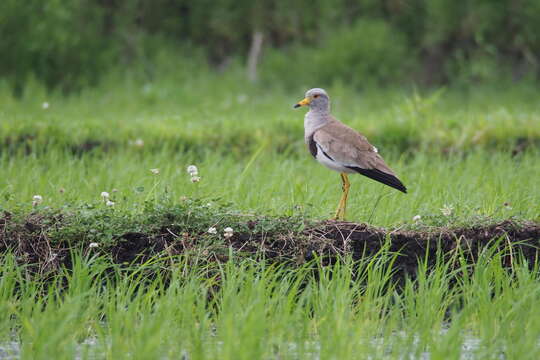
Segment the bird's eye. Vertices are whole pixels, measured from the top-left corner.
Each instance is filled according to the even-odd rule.
[[[313,96],[314,98],[318,98],[320,96],[318,94]]]

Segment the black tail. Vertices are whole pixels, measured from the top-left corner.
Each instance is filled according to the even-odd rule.
[[[390,174],[381,171],[376,169],[364,169],[357,167],[346,166],[353,170],[354,170],[363,175],[396,189],[404,193],[407,193],[407,190],[403,183],[396,177]]]

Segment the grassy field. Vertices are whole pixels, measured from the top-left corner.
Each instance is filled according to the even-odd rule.
[[[5,89],[0,97],[0,162],[3,172],[0,182],[0,206],[7,209],[22,207],[28,210],[36,193],[44,197],[43,205],[57,207],[68,202],[100,202],[100,192],[118,190],[113,194],[116,208],[135,209],[142,203],[166,193],[173,199],[188,196],[223,199],[242,211],[276,215],[289,215],[298,211],[312,218],[328,218],[340,197],[340,177],[313,161],[303,143],[303,110],[292,111],[291,105],[302,97],[304,88],[296,92],[241,84],[231,75],[196,82],[186,75],[145,85],[113,78],[110,84],[66,99],[57,94],[48,95],[35,85],[22,100],[14,100]],[[471,220],[474,216],[540,218],[538,148],[540,136],[540,105],[537,100],[540,91],[524,85],[502,91],[491,89],[442,89],[432,92],[373,90],[360,93],[336,86],[330,89],[336,117],[367,135],[410,190],[406,196],[360,176],[354,176],[348,219],[387,226],[410,222],[414,215],[427,216],[438,214],[443,207],[452,207],[454,216]],[[202,181],[193,185],[185,169],[189,164],[198,165]],[[149,172],[159,168],[159,176]]]
[[[106,358],[111,359],[187,358],[192,359],[401,359],[405,358],[456,359],[486,358],[535,359],[540,355],[538,340],[540,321],[536,314],[540,293],[537,268],[531,271],[524,265],[515,265],[510,272],[500,266],[500,253],[485,251],[472,273],[458,253],[453,259],[457,267],[450,266],[450,262],[439,262],[432,271],[421,265],[416,280],[406,280],[399,289],[391,279],[390,265],[396,256],[382,250],[378,255],[355,264],[345,261],[329,267],[318,267],[315,262],[293,269],[245,261],[231,261],[225,265],[211,267],[197,266],[186,259],[153,259],[135,269],[110,268],[107,260],[98,257],[74,258],[73,268],[45,282],[28,280],[22,267],[10,256],[4,257],[0,265],[0,355],[34,359]],[[157,267],[173,269],[157,277],[148,278],[147,272]]]
[[[223,264],[196,264],[196,257],[155,257],[136,267],[114,265],[109,255],[89,247],[90,240],[100,249],[123,232],[152,228],[161,207],[182,212],[201,211],[200,223],[181,225],[198,234],[219,221],[219,230],[234,222],[235,232],[249,216],[263,216],[273,228],[273,219],[294,216],[293,225],[329,218],[341,195],[339,176],[313,161],[303,142],[303,111],[291,109],[310,85],[288,90],[263,84],[246,85],[235,72],[222,75],[198,72],[188,67],[149,82],[113,75],[100,86],[68,97],[48,92],[32,83],[21,100],[13,97],[5,84],[0,84],[0,210],[0,235],[9,233],[4,219],[17,218],[25,232],[35,231],[27,218],[63,221],[75,212],[76,221],[43,235],[50,241],[80,242],[67,266],[36,274],[21,251],[13,253],[5,247],[0,266],[0,358],[9,354],[26,359],[110,358],[269,359],[429,358],[434,359],[483,358],[536,359],[540,354],[540,318],[534,314],[540,303],[540,286],[537,267],[516,260],[510,269],[502,269],[500,252],[485,250],[472,268],[461,253],[430,268],[420,260],[417,277],[394,282],[391,275],[395,254],[384,252],[356,263],[346,260],[324,268],[316,261],[295,266],[262,263],[243,258]],[[329,88],[335,116],[368,136],[410,190],[407,196],[361,176],[353,176],[348,220],[392,228],[467,226],[508,219],[540,221],[540,89],[527,84],[501,88],[454,88],[425,91],[411,89],[355,90],[336,84]],[[185,167],[194,163],[199,168],[200,182],[192,183]],[[99,194],[107,190],[114,205],[108,207]],[[32,205],[34,194],[42,196],[42,203]]]

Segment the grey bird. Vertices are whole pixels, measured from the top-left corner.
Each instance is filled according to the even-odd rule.
[[[404,193],[408,192],[406,188],[396,175],[386,164],[376,148],[370,144],[365,136],[335,119],[330,113],[330,99],[325,90],[318,88],[307,90],[304,98],[293,107],[309,106],[310,110],[306,113],[304,121],[305,141],[312,156],[321,164],[340,173],[343,193],[334,217],[337,220],[345,220],[346,206],[350,184],[347,174],[358,173],[396,189]]]

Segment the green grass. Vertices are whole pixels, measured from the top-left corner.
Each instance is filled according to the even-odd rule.
[[[247,84],[230,75],[214,78],[197,80],[180,78],[177,83],[169,79],[148,83],[117,79],[96,89],[90,89],[67,99],[55,94],[48,94],[32,86],[23,99],[17,100],[10,96],[7,88],[0,87],[0,126],[2,147],[17,152],[28,147],[35,151],[45,151],[51,148],[76,148],[88,142],[103,144],[108,150],[115,149],[121,152],[138,150],[128,144],[137,139],[144,139],[146,151],[195,149],[199,154],[216,153],[244,157],[264,145],[268,145],[271,151],[298,154],[303,151],[303,110],[293,110],[291,106],[301,98],[308,86],[302,86],[295,92]],[[433,92],[409,90],[369,90],[358,92],[338,86],[328,88],[332,98],[333,112],[338,118],[367,135],[381,150],[409,153],[417,150],[455,152],[481,147],[507,148],[517,141],[537,141],[540,137],[540,106],[537,100],[540,90],[531,87],[517,85],[509,89],[480,88],[469,90],[443,88]],[[51,105],[47,110],[42,109],[43,101]]]
[[[340,177],[313,161],[303,143],[303,110],[292,111],[291,105],[302,97],[305,86],[297,91],[247,84],[234,71],[222,75],[190,73],[189,69],[149,82],[137,81],[130,77],[113,76],[101,86],[67,98],[57,94],[48,94],[37,85],[30,86],[22,99],[18,100],[9,95],[7,87],[0,87],[0,208],[9,209],[19,207],[29,209],[33,194],[44,196],[43,206],[60,206],[68,202],[97,202],[102,191],[119,190],[114,195],[115,207],[135,210],[143,202],[167,193],[175,200],[183,196],[224,199],[243,212],[288,216],[299,211],[313,218],[328,218],[334,210],[340,197]],[[329,88],[337,117],[367,135],[410,190],[404,195],[359,175],[353,177],[348,219],[387,226],[410,222],[414,215],[426,217],[437,214],[446,205],[454,208],[454,216],[464,219],[479,217],[539,219],[540,215],[538,144],[540,140],[540,106],[537,100],[540,90],[519,84],[504,90],[491,88],[443,89],[435,91],[369,90],[359,93],[335,84]],[[196,163],[203,179],[199,184],[191,184],[184,168]],[[159,168],[160,175],[152,176],[150,168]],[[40,107],[45,100],[51,105],[47,110]],[[513,157],[512,150],[523,150],[522,145],[526,150]],[[143,139],[144,145],[136,146],[136,139]]]
[[[2,157],[3,176],[0,180],[2,206],[8,210],[21,206],[29,212],[34,194],[40,194],[45,199],[41,206],[59,207],[66,203],[92,203],[105,208],[100,196],[101,191],[109,191],[117,209],[139,210],[145,201],[158,199],[166,193],[174,201],[179,202],[182,196],[210,199],[217,198],[233,203],[235,208],[247,213],[274,215],[289,215],[301,213],[314,218],[328,218],[337,205],[341,192],[339,176],[320,165],[307,154],[302,158],[291,158],[273,153],[262,153],[251,161],[210,155],[197,160],[188,153],[153,153],[142,155],[130,153],[107,156],[86,156],[80,159],[55,150],[38,157]],[[359,175],[352,177],[352,187],[349,203],[349,219],[387,226],[410,222],[415,215],[426,217],[440,214],[445,204],[454,208],[452,217],[462,218],[489,217],[500,219],[512,216],[528,219],[538,219],[540,215],[540,193],[537,180],[540,176],[537,153],[531,151],[514,158],[508,153],[478,151],[465,156],[418,155],[408,160],[391,154],[386,158],[409,188],[409,193],[405,195]],[[192,163],[197,164],[202,180],[198,183],[191,183],[185,167]],[[160,175],[152,175],[150,168],[160,168]]]
[[[0,267],[0,344],[13,341],[19,344],[22,359],[71,359],[76,357],[120,359],[177,358],[187,354],[190,359],[247,359],[280,358],[289,359],[418,358],[428,352],[434,360],[466,357],[487,358],[500,355],[510,359],[536,359],[540,354],[538,339],[540,324],[536,311],[540,298],[540,285],[537,273],[516,262],[510,272],[500,267],[500,253],[485,252],[472,272],[464,264],[451,268],[448,263],[439,262],[432,273],[422,266],[416,279],[406,281],[400,290],[390,279],[389,265],[395,257],[383,251],[376,256],[356,264],[345,261],[329,267],[318,268],[318,278],[313,276],[314,263],[293,269],[248,261],[232,262],[216,267],[191,266],[188,259],[153,259],[136,269],[112,270],[102,258],[75,258],[74,266],[46,284],[38,280],[31,281],[12,256],[3,257]],[[171,268],[152,280],[146,277],[146,271],[158,267]],[[459,265],[461,257],[456,253],[454,260]],[[457,274],[460,280],[451,286]]]
[[[176,217],[195,223],[181,225],[202,234],[216,221],[225,227],[247,215],[269,215],[261,226],[278,226],[272,218],[295,215],[294,221],[326,219],[333,213],[341,192],[338,175],[313,161],[303,143],[303,113],[290,108],[310,86],[325,86],[332,97],[335,116],[367,135],[410,190],[407,196],[359,175],[352,177],[348,219],[388,227],[414,226],[413,216],[421,215],[420,225],[466,225],[511,218],[540,221],[540,150],[540,89],[520,84],[503,89],[481,87],[424,91],[397,89],[355,91],[340,85],[301,85],[294,91],[267,84],[247,85],[238,73],[212,74],[188,69],[170,71],[150,82],[114,74],[100,86],[69,97],[46,93],[39,85],[31,84],[22,99],[13,99],[5,83],[0,85],[0,209],[19,217],[52,221],[48,214],[64,213],[66,223],[44,235],[54,239],[94,241],[106,245],[125,231],[145,230],[154,226],[161,207],[192,213]],[[194,258],[155,258],[135,268],[113,266],[103,245],[95,252],[84,245],[84,256],[74,252],[72,268],[52,273],[32,274],[23,257],[3,254],[0,266],[0,356],[11,340],[23,359],[122,358],[180,358],[187,353],[190,359],[296,359],[419,358],[428,352],[432,359],[481,358],[535,359],[539,357],[540,319],[536,314],[540,298],[538,271],[516,261],[510,270],[501,268],[501,253],[485,251],[472,269],[460,254],[429,269],[421,263],[417,277],[400,284],[391,281],[392,254],[384,253],[355,265],[346,260],[313,272],[314,263],[287,268],[246,259],[220,264],[193,264]],[[202,181],[192,184],[185,168],[197,164]],[[99,194],[108,190],[115,205],[107,208]],[[44,202],[32,207],[32,196],[41,195]],[[33,227],[20,221],[23,236]],[[447,217],[440,214],[443,207],[451,212]],[[98,251],[106,257],[88,257]],[[158,167],[158,176],[149,172]]]

